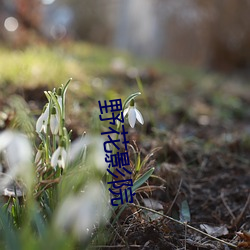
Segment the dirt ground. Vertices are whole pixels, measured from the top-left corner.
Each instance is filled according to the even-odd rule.
[[[131,142],[135,138],[140,151],[146,156],[155,148],[161,147],[152,157],[155,161],[148,164],[155,167],[154,178],[151,178],[148,184],[153,189],[148,188],[138,194],[138,202],[142,205],[181,221],[188,220],[187,224],[217,238],[223,242],[211,238],[184,225],[179,224],[167,218],[139,208],[131,208],[124,211],[121,217],[116,236],[110,244],[120,249],[188,249],[192,250],[211,249],[235,249],[230,243],[242,249],[249,247],[249,234],[239,237],[236,232],[250,232],[250,125],[250,96],[245,94],[250,90],[250,84],[230,80],[226,78],[222,79],[223,84],[217,85],[216,81],[208,87],[209,84],[189,81],[175,84],[175,79],[165,78],[147,86],[148,105],[153,111],[156,123],[147,123],[146,136],[140,136],[138,131],[131,131]],[[170,105],[179,97],[179,106],[171,109],[164,114],[164,110],[168,110],[162,105]],[[123,247],[125,241],[127,245]],[[239,106],[235,105],[238,101]]]
[[[147,104],[143,110],[146,114],[144,128],[129,130],[130,140],[133,144],[134,139],[143,158],[155,149],[159,147],[150,160],[145,166],[145,170],[151,166],[155,167],[154,175],[149,181],[147,186],[141,189],[137,194],[137,204],[152,209],[160,214],[137,207],[130,206],[123,211],[114,227],[108,227],[112,231],[113,237],[104,249],[167,249],[171,250],[180,249],[200,250],[205,249],[236,249],[226,243],[243,246],[250,247],[250,236],[241,238],[235,232],[250,231],[250,108],[250,87],[248,83],[233,84],[227,78],[223,84],[199,83],[195,80],[181,80],[168,76],[163,78],[150,79],[144,87]],[[41,108],[44,101],[42,88],[32,89],[12,90],[25,97],[31,109]],[[72,115],[70,126],[79,131],[80,115]],[[189,226],[193,227],[224,241],[224,243],[193,230]],[[187,220],[187,226],[178,223],[161,215],[162,214],[183,222]],[[138,106],[144,106],[141,101]]]

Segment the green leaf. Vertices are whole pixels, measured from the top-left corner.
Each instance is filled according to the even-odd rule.
[[[152,174],[154,172],[155,168],[154,167],[150,169],[146,172],[146,173],[137,179],[133,185],[132,189],[133,191],[133,192],[137,190],[141,185],[145,183]]]
[[[136,79],[137,84],[139,89],[142,94],[144,93],[143,85],[141,80],[138,76]]]
[[[63,98],[66,94],[67,89],[70,82],[71,82],[72,78],[71,77],[63,87],[62,92],[62,93]]]
[[[3,232],[4,237],[6,245],[6,249],[9,250],[21,250],[21,248],[18,236],[16,232],[13,227],[12,225],[12,228],[8,220],[8,216],[7,213],[3,212],[2,207],[0,210],[0,226]]]
[[[137,174],[140,170],[142,165],[141,162],[140,152],[138,152],[137,154],[137,158],[136,161],[137,159],[136,165],[136,167],[135,170]]]
[[[62,113],[60,106],[56,97],[54,93],[50,91],[47,92],[49,93],[51,100],[52,98],[53,102],[56,106],[59,113],[59,116],[61,119]],[[51,110],[50,113],[51,115]]]
[[[36,226],[37,231],[39,236],[42,237],[40,236],[44,236],[45,230],[45,224],[42,216],[38,211],[34,211],[33,218],[34,223]]]

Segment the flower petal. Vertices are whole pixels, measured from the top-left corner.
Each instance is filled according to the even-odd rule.
[[[41,131],[43,131],[46,135],[47,131],[47,122],[45,121],[43,121],[43,126],[42,124]]]
[[[109,196],[108,198],[103,187],[97,182],[93,182],[95,183],[90,183],[80,195],[69,195],[63,202],[57,211],[54,222],[57,230],[61,233],[69,233],[73,234],[76,238],[81,240],[85,240],[91,237],[91,234],[95,228],[97,224],[101,223],[106,221],[106,217],[108,217],[110,209],[108,202]]]
[[[58,162],[59,155],[61,154],[61,147],[59,146],[54,152],[52,155],[51,160],[51,166],[54,168],[57,166]]]
[[[48,121],[49,115],[49,108],[50,110],[49,106],[51,105],[47,104],[47,106],[44,112],[44,120]]]
[[[61,154],[61,162],[60,167],[64,169],[66,164],[67,158],[67,153],[65,149],[63,148],[62,147]]]
[[[44,113],[42,113],[40,117],[38,119],[36,123],[36,132],[39,133],[42,131],[42,127],[44,122]]]
[[[125,118],[129,110],[129,108],[126,108],[123,112],[123,117]]]
[[[135,108],[136,118],[141,124],[144,124],[144,120],[141,113],[140,112],[140,111]]]
[[[14,136],[13,132],[9,131],[10,130],[6,130],[0,133],[0,151],[1,151],[6,148],[11,141],[11,139],[12,141]]]
[[[58,133],[59,129],[59,125],[58,116],[56,114],[52,114],[54,115],[51,115],[50,122],[50,126],[51,132],[54,136],[55,135]]]
[[[2,180],[1,178],[0,189],[6,187],[10,183],[17,177],[21,177],[27,187],[30,186],[33,181],[32,160],[33,155],[31,143],[25,135],[20,133],[9,131],[5,131],[0,134],[0,140],[0,144],[4,143],[4,145],[0,145],[2,150],[2,146],[5,146],[5,150],[4,159],[8,166],[7,172]],[[5,142],[1,141],[5,137]]]
[[[64,169],[65,167],[65,162],[63,158],[61,156],[61,159],[58,159],[58,164],[59,168],[60,168]]]
[[[10,168],[14,168],[23,166],[27,165],[31,163],[32,155],[32,149],[30,143],[30,142],[26,136],[22,134],[13,132],[13,137],[6,149],[6,156],[8,160],[9,166]]]
[[[134,107],[130,107],[130,109],[128,115],[128,120],[131,127],[134,128],[136,120],[136,115],[135,108]]]
[[[68,162],[71,163],[78,159],[79,156],[82,156],[84,151],[86,151],[86,147],[89,142],[86,139],[87,136],[85,136],[77,139],[73,142],[71,144],[68,150]]]

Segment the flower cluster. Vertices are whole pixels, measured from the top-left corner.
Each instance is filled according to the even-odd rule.
[[[60,125],[60,120],[62,119],[61,114],[62,116],[62,104],[59,104],[59,101],[62,102],[62,98],[60,94],[58,94],[51,92],[47,92],[50,93],[49,95],[45,95],[47,96],[49,101],[44,107],[43,111],[41,115],[38,119],[36,125],[36,132],[39,134],[43,132],[45,135],[47,132],[48,127],[49,127],[52,134],[54,135],[58,134]],[[49,96],[51,94],[55,96],[54,104],[53,102]],[[61,92],[61,88],[59,88],[59,93]]]
[[[70,80],[66,85],[52,91],[45,91],[45,94],[48,100],[43,109],[42,113],[38,119],[36,125],[36,130],[42,142],[38,148],[37,153],[35,157],[35,162],[37,166],[37,170],[38,174],[43,174],[52,167],[56,172],[58,168],[64,169],[66,165],[67,159],[67,151],[69,144],[70,139],[67,131],[64,126],[65,116],[65,93],[67,89]]]

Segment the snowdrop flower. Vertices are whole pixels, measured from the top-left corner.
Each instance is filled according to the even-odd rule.
[[[86,161],[88,166],[93,166],[97,169],[102,172],[106,171],[108,165],[105,161],[105,153],[103,149],[103,143],[106,141],[100,136],[96,136],[84,135],[84,137],[79,138],[74,141],[69,148],[68,155],[68,159],[67,159],[69,164],[73,163],[80,155],[82,159],[82,161]],[[87,149],[88,150],[88,154],[86,154]]]
[[[47,127],[49,116],[49,104],[47,104],[44,109],[42,114],[41,115],[38,119],[36,125],[36,132],[39,133],[43,131],[45,134],[47,131]]]
[[[58,133],[59,129],[59,124],[60,126],[59,120],[58,113],[55,107],[53,107],[52,110],[50,118],[50,129],[52,134],[55,135]]]
[[[69,164],[74,164],[74,162],[79,160],[80,161],[84,161],[86,160],[86,156],[87,146],[89,143],[89,142],[86,135],[85,135],[81,137],[80,137],[73,141],[69,147],[68,152],[68,156],[67,160]]]
[[[78,195],[72,195],[67,197],[59,208],[56,215],[55,220],[55,224],[56,228],[65,233],[71,233],[80,240],[85,240],[90,237],[96,225],[105,221],[108,216],[109,210],[110,212],[108,199],[107,194],[103,188],[100,183],[96,182],[90,184],[87,188]]]
[[[15,132],[8,130],[0,133],[0,152],[2,152],[8,168],[7,173],[4,178],[1,182],[1,188],[5,186],[5,187],[17,177],[22,177],[22,178],[27,186],[31,185],[33,180],[32,163],[32,155],[33,157],[32,148],[30,142],[26,136],[20,133]]]
[[[52,155],[51,160],[51,165],[55,170],[56,166],[58,166],[63,169],[64,169],[66,164],[67,158],[67,153],[64,147],[63,143],[62,142],[54,152]]]
[[[131,127],[134,128],[136,120],[136,119],[142,124],[144,124],[144,120],[141,113],[140,112],[135,106],[135,104],[133,98],[130,102],[130,106],[129,107],[125,109],[123,113],[124,117],[128,114],[128,120]]]

